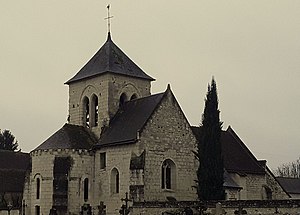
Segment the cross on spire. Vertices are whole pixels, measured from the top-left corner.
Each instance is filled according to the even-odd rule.
[[[108,31],[110,34],[110,19],[114,17],[112,16],[110,16],[110,4],[108,4],[107,7],[108,14],[106,18],[103,19],[107,20],[108,24]]]

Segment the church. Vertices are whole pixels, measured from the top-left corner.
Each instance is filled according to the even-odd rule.
[[[69,113],[68,122],[46,140],[30,152],[31,165],[26,175],[23,192],[23,214],[47,215],[54,210],[59,214],[105,214],[111,215],[118,214],[127,194],[131,202],[162,202],[170,200],[181,201],[197,201],[197,196],[195,187],[196,173],[198,163],[193,154],[197,146],[197,128],[190,125],[172,91],[170,85],[166,86],[165,92],[151,94],[151,82],[156,79],[147,74],[130,59],[113,41],[109,31],[106,41],[94,56],[81,68],[77,74],[66,82],[69,87]],[[264,161],[258,161],[233,130],[230,126],[226,131],[222,132],[221,140],[224,157],[226,199],[230,200],[251,199],[285,199],[290,197],[278,183]]]

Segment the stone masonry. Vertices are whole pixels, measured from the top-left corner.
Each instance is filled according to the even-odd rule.
[[[150,82],[146,80],[122,76],[114,75],[107,73],[99,77],[95,77],[81,81],[73,83],[69,85],[69,122],[72,124],[85,126],[84,123],[83,102],[83,98],[87,97],[91,101],[93,95],[98,96],[99,112],[98,116],[99,120],[99,125],[95,127],[91,127],[92,131],[100,138],[101,128],[108,125],[110,120],[118,110],[120,97],[124,93],[125,93],[128,101],[132,95],[136,95],[137,98],[144,97],[150,95]],[[90,113],[92,112],[90,109]]]

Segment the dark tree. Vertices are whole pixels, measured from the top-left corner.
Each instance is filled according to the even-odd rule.
[[[220,112],[218,109],[218,100],[216,83],[213,77],[211,84],[208,87],[208,91],[206,96],[204,112],[202,116],[202,122],[199,131],[199,137],[198,148],[196,154],[199,161],[199,166],[197,172],[197,192],[199,200],[222,200],[225,198],[225,194],[223,186],[224,178],[224,170],[221,145],[220,140],[222,126],[222,122],[220,122]]]
[[[0,149],[5,150],[7,150],[14,151],[18,149],[18,141],[14,139],[16,138],[14,136],[9,130],[5,130],[2,132],[0,132]]]

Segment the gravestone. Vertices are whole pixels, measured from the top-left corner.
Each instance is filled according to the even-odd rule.
[[[90,205],[88,204],[84,204],[81,208],[81,210],[80,215],[92,215],[92,209]]]

